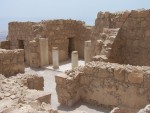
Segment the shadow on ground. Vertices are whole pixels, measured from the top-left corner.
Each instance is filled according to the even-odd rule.
[[[70,111],[77,110],[77,109],[82,111],[86,111],[88,113],[92,113],[90,111],[88,112],[86,108],[92,109],[96,111],[96,112],[103,113],[110,113],[110,109],[107,109],[102,107],[89,104],[88,104],[84,102],[79,101],[81,102],[79,102],[75,105],[73,107],[69,107],[64,105],[60,105],[56,108],[61,111],[65,111],[69,112]],[[83,108],[84,105],[85,108]],[[78,108],[82,107],[81,108],[81,109]]]

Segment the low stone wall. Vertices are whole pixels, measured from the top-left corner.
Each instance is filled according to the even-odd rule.
[[[120,29],[119,28],[113,29],[115,28],[111,29],[113,28],[109,29],[111,28],[105,28],[103,31],[103,33],[99,33],[99,34],[100,35],[95,37],[95,41],[92,41],[92,54],[94,57],[92,58],[94,62],[95,61],[100,61],[111,62],[114,60],[111,60],[112,48],[113,50],[114,45],[118,45],[116,43],[116,39],[120,36],[119,33]],[[118,57],[117,57],[118,59],[120,58]],[[118,44],[120,44],[119,42]]]
[[[51,96],[50,92],[44,91],[42,91],[44,86],[44,80],[42,76],[38,75],[36,73],[34,74],[18,74],[18,75],[7,78],[4,76],[0,74],[0,113],[38,113],[63,113],[60,111],[59,111],[55,109],[50,105],[51,101]],[[77,111],[72,111],[72,113],[85,113],[87,112]],[[62,112],[65,113],[67,113],[68,112]]]
[[[0,49],[0,73],[6,76],[7,77],[14,75],[18,73],[23,73],[25,68],[24,63],[24,50],[19,49],[17,50],[10,50]]]
[[[10,49],[10,41],[3,41],[1,42],[0,43],[1,43],[0,46],[1,49]]]
[[[44,85],[44,81],[43,77],[39,76],[36,74],[18,74],[18,75],[7,78],[0,74],[0,112],[5,113],[24,113],[31,112],[43,111],[47,111],[44,106],[48,106],[49,110],[52,109],[47,105],[51,103],[51,96],[50,92],[41,91],[39,90],[43,90]],[[43,106],[43,110],[41,107]]]
[[[10,41],[19,40],[28,40],[29,41],[33,39],[33,35],[32,26],[36,23],[32,22],[10,22],[9,25],[8,30],[9,28],[8,33],[8,37]],[[17,44],[15,44],[11,46],[16,46],[18,49]]]
[[[94,62],[90,62],[83,67],[79,67],[75,70],[67,71],[65,75],[59,75],[55,77],[56,83],[56,88],[58,96],[58,101],[62,104],[70,106],[74,105],[74,104],[80,100],[86,101],[86,102],[98,105],[110,106],[111,107],[118,106],[122,106],[133,109],[139,109],[143,107],[149,103],[150,101],[150,84],[149,86],[150,80],[150,67],[142,67],[127,65],[122,65],[114,63]]]
[[[39,76],[35,74],[34,75],[30,75],[29,77],[29,75],[25,77],[23,77],[27,80],[25,84],[25,86],[26,84],[29,89],[43,90],[44,90],[44,78],[41,76]]]

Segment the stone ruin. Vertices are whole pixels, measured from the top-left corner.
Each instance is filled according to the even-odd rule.
[[[0,96],[0,112],[3,113],[10,113],[8,112],[14,113],[31,112],[36,112],[39,107],[39,111],[43,109],[41,105],[42,103],[46,108],[47,104],[50,104],[51,94],[48,92],[42,91],[43,89],[44,81],[43,77],[41,77],[36,75],[22,74],[24,75],[18,74],[17,76],[9,77],[11,78],[6,78],[2,75],[0,75]],[[49,109],[50,110],[53,108]]]
[[[14,50],[10,50],[0,49],[0,73],[6,76],[7,77],[14,75],[18,73],[24,73],[25,66],[24,63],[24,50],[18,49]]]
[[[92,39],[91,38],[91,28],[93,27],[87,26],[86,26],[84,22],[73,20],[52,20],[48,21],[42,21],[37,23],[29,22],[10,22],[9,24],[9,28],[8,37],[9,41],[5,41],[1,43],[1,48],[6,49],[24,49],[25,51],[25,60],[26,64],[32,67],[40,67],[51,64],[52,62],[52,47],[58,47],[59,49],[59,61],[64,61],[70,58],[71,56],[71,52],[75,50],[77,50],[80,58],[84,58],[84,41]]]
[[[92,62],[88,63],[83,67],[79,67],[74,70],[66,71],[66,74],[57,75],[56,78],[55,76],[57,85],[56,90],[58,95],[58,99],[60,103],[70,106],[72,106],[81,100],[85,102],[97,105],[103,106],[107,106],[111,108],[115,107],[116,106],[122,106],[124,107],[137,109],[137,110],[146,105],[149,104],[150,94],[149,86],[150,80],[149,72],[150,68],[145,66],[144,67],[127,65],[122,65],[114,63],[107,63],[96,61],[98,62]]]
[[[51,93],[46,91],[43,91],[44,85],[44,79],[42,76],[35,74],[18,74],[15,76],[14,76],[7,78],[4,76],[0,74],[0,113],[60,113],[50,105],[51,103]],[[71,113],[87,113],[85,112],[78,112],[75,111]]]
[[[111,113],[150,113],[150,106],[149,108],[150,101],[150,48],[149,44],[150,40],[150,10],[134,10],[116,13],[104,12],[99,12],[94,26],[87,26],[84,22],[73,20],[56,20],[42,21],[37,23],[33,22],[10,22],[9,27],[8,40],[0,43],[0,65],[1,81],[0,103],[6,103],[4,104],[0,104],[0,112],[7,113],[11,111],[16,112],[43,112],[56,113],[59,111],[52,109],[50,105],[51,94],[40,90],[43,88],[43,78],[37,76],[23,75],[11,76],[19,73],[23,73],[25,69],[25,65],[32,67],[41,67],[49,65],[53,63],[54,68],[59,68],[59,62],[65,61],[72,57],[72,70],[68,70],[63,74],[55,75],[56,89],[59,103],[68,106],[72,106],[81,101],[91,104],[106,107],[112,109]],[[78,57],[85,60],[85,66],[78,66]],[[18,93],[15,93],[17,88]]]
[[[130,12],[129,11],[116,13],[103,12],[99,12],[95,21],[95,25],[92,30],[91,37],[91,45],[92,45],[90,54],[92,62],[86,63],[86,65],[82,67],[79,67],[73,70],[68,71],[64,74],[59,75],[55,76],[57,85],[56,88],[59,102],[63,104],[68,106],[72,106],[79,101],[83,101],[89,103],[102,106],[106,106],[112,108],[117,106],[126,109],[126,113],[134,113],[150,103],[150,79],[149,68],[150,64],[149,59],[149,52],[150,48],[148,42],[149,44],[150,24],[150,10],[140,10],[136,11],[134,10]]]

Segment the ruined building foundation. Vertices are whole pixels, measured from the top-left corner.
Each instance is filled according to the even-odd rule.
[[[29,109],[29,108],[35,112],[39,110],[48,111],[41,106],[47,106],[47,103],[50,104],[51,94],[40,91],[43,86],[43,80],[40,76],[39,78],[23,75],[21,77],[19,73],[24,73],[25,65],[36,68],[44,67],[52,64],[54,69],[59,68],[59,63],[71,59],[72,65],[72,70],[68,70],[64,73],[55,76],[56,90],[60,105],[73,106],[80,101],[95,105],[113,109],[111,113],[118,111],[125,113],[141,113],[148,109],[149,113],[150,95],[150,23],[150,10],[134,10],[116,13],[104,12],[99,12],[95,21],[95,26],[87,26],[83,21],[69,20],[52,20],[37,22],[10,22],[9,27],[8,40],[0,43],[0,74],[0,83],[2,87],[0,89],[0,103],[5,103],[5,101],[9,103],[11,109],[7,109],[0,104],[0,110],[6,111],[14,109],[18,112],[17,110],[25,109]],[[21,108],[17,106],[17,103],[13,105],[9,101],[9,99],[18,99],[18,104],[22,104]],[[85,59],[85,66],[78,66],[78,59]],[[38,105],[37,109],[32,108],[32,98]],[[57,113],[57,111],[51,109],[53,113]],[[18,89],[14,89],[13,85],[18,87]],[[15,91],[20,94],[15,94],[14,91]],[[40,103],[38,102],[44,102],[44,105]],[[10,89],[7,88],[9,83]],[[46,68],[42,68],[41,72]],[[14,77],[10,77],[16,75],[17,73],[18,75]],[[8,95],[7,91],[10,91]]]

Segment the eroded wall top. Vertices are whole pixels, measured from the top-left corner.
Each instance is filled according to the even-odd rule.
[[[81,100],[90,103],[97,105],[102,105],[110,107],[117,106],[122,106],[128,108],[135,109],[133,110],[139,109],[148,104],[149,103],[150,89],[149,91],[150,85],[149,87],[150,78],[149,71],[150,67],[144,67],[128,65],[122,65],[115,63],[93,62],[89,62],[91,63],[87,63],[84,67],[79,67],[73,70],[67,71],[65,76],[62,74],[55,77],[56,83],[56,90],[58,95],[58,99],[61,104],[64,104],[70,106],[74,105],[77,102]]]
[[[9,30],[8,34],[9,40],[28,40],[26,41],[31,40],[33,39],[32,25],[36,24],[33,22],[10,22],[9,25],[8,31]]]
[[[104,13],[100,12],[96,20],[96,24],[93,31],[92,36],[93,50],[94,52],[97,48],[105,48],[97,50],[97,52],[93,53],[93,56],[97,55],[101,55],[103,52],[104,54],[103,50],[106,50],[105,54],[102,55],[108,56],[108,61],[123,64],[140,65],[144,65],[149,66],[150,64],[150,60],[149,62],[150,57],[149,52],[150,54],[149,48],[150,50],[149,42],[150,44],[149,36],[150,38],[150,10],[132,10],[131,12],[115,13],[112,14],[108,12]],[[113,32],[116,28],[120,28],[118,32],[114,33]],[[101,42],[101,47],[99,47],[98,43],[96,42]],[[108,34],[105,29],[107,28],[107,31],[112,31]],[[108,43],[109,42],[111,42],[113,43],[106,44],[106,39]],[[113,38],[113,42],[112,42],[112,38]]]

